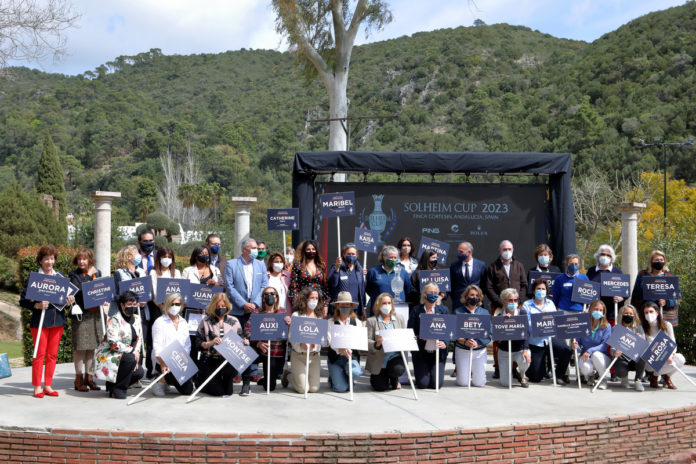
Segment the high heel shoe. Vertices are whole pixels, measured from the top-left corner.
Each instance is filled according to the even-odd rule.
[[[54,390],[50,392],[48,391],[44,388],[43,393],[48,396],[57,397],[59,396],[59,394],[58,392]]]

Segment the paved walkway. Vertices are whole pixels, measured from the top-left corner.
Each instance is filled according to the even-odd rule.
[[[61,397],[37,399],[31,396],[30,368],[14,369],[12,378],[0,379],[0,427],[68,428],[183,432],[296,433],[366,433],[428,431],[459,428],[473,428],[520,424],[558,422],[600,417],[611,417],[696,405],[696,388],[679,374],[673,379],[679,389],[675,391],[645,389],[644,393],[622,389],[617,383],[610,384],[609,390],[592,393],[585,387],[580,391],[575,387],[553,387],[549,380],[524,390],[517,385],[510,391],[491,379],[492,367],[489,358],[488,385],[483,388],[458,387],[450,376],[452,364],[448,364],[444,388],[438,394],[431,390],[417,390],[419,401],[414,400],[412,391],[405,384],[402,390],[383,393],[372,392],[367,377],[360,377],[355,388],[355,400],[351,403],[347,394],[337,394],[328,390],[326,369],[322,369],[322,386],[319,393],[309,395],[308,399],[280,386],[268,397],[260,387],[254,385],[250,397],[239,397],[240,385],[235,385],[235,396],[225,399],[203,395],[186,405],[186,397],[170,394],[163,398],[155,398],[148,392],[135,404],[126,407],[126,401],[109,399],[104,391],[84,393],[73,390],[74,373],[72,364],[58,365],[53,387],[60,392]],[[696,381],[696,367],[687,366],[685,371]],[[133,396],[141,390],[128,390]]]

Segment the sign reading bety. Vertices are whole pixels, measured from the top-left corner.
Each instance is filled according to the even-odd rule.
[[[126,291],[131,291],[137,294],[139,303],[148,302],[153,299],[152,277],[147,276],[124,281],[120,281],[118,284],[118,292],[120,294]]]
[[[435,340],[448,341],[454,339],[456,334],[456,324],[457,320],[455,315],[432,314],[422,314],[420,318],[419,338],[425,340]]]
[[[85,308],[93,308],[101,305],[104,303],[109,303],[114,300],[116,288],[113,277],[109,276],[82,283],[81,288]]]
[[[204,284],[189,283],[189,297],[186,303],[188,307],[200,309],[206,309],[215,294],[223,292],[223,287],[219,286],[211,286]]]
[[[378,253],[378,244],[379,234],[375,232],[368,229],[360,228],[355,228],[354,242],[356,245],[357,250],[362,251],[373,253]]]
[[[289,329],[287,324],[284,319],[288,315],[284,313],[268,313],[257,314],[259,313],[250,315],[251,336],[250,339],[254,341],[270,341],[287,340]]]
[[[31,272],[27,283],[26,296],[27,300],[40,301],[47,301],[50,303],[58,305],[64,305],[67,297],[70,284],[70,279],[55,275],[49,275],[36,272]]]
[[[285,208],[283,209],[267,209],[267,230],[295,230],[299,229],[299,208]]]
[[[322,194],[320,199],[322,215],[325,218],[329,217],[350,216],[355,215],[355,197],[354,192],[338,192],[336,193],[332,193]]]
[[[574,279],[571,296],[571,301],[576,303],[589,304],[593,301],[600,298],[601,284],[593,281]]]
[[[157,280],[157,284],[156,303],[164,303],[165,298],[169,294],[177,293],[181,295],[183,305],[187,305],[188,301],[190,281],[187,279],[180,279],[159,277]]]
[[[328,326],[328,321],[321,319],[308,317],[296,316],[291,318],[290,337],[290,341],[296,343],[302,343],[319,345],[323,345],[327,344]]]
[[[486,314],[481,314],[465,313],[456,315],[456,338],[473,339],[488,339],[491,335],[491,316]]]

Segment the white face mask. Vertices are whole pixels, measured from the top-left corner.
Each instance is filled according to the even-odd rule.
[[[160,261],[160,263],[163,267],[168,268],[170,267],[172,263],[172,259],[170,258],[161,258]]]
[[[652,312],[647,314],[646,313],[645,317],[648,322],[652,324],[656,322],[658,317],[657,313]]]
[[[504,251],[503,251],[501,255],[504,260],[509,260],[511,259],[513,254],[512,251],[506,251],[508,250]]]
[[[283,263],[275,262],[272,265],[274,272],[281,272],[284,267]]]
[[[411,247],[409,246],[403,246],[401,249],[402,253],[407,254],[409,254],[411,250]]]
[[[310,299],[312,300],[308,300],[307,304],[310,309],[312,310],[316,309],[316,308],[318,304],[318,300],[314,299]]]
[[[599,259],[599,264],[602,266],[608,266],[611,262],[611,258],[606,256],[600,256]]]
[[[380,310],[383,315],[388,315],[390,314],[392,309],[392,305],[390,304],[385,304],[380,307]]]
[[[291,263],[294,261],[294,255],[288,254],[286,255],[285,256],[286,262]]]
[[[180,310],[180,304],[175,304],[171,305],[168,311],[170,315],[175,316],[179,314]]]

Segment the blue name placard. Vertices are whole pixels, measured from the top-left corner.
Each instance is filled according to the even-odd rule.
[[[573,284],[571,296],[571,301],[577,303],[586,304],[590,304],[591,302],[600,298],[601,284],[597,282],[577,279],[575,279]]]
[[[644,352],[641,357],[646,363],[646,364],[652,368],[654,372],[659,372],[668,359],[673,353],[677,347],[676,343],[663,331],[659,331],[656,336]]]
[[[186,305],[189,307],[199,309],[206,309],[215,294],[223,292],[223,287],[219,286],[211,286],[204,284],[189,283],[189,296]]]
[[[285,208],[283,209],[267,209],[267,230],[299,230],[299,208]]]
[[[456,324],[457,320],[455,315],[432,314],[422,314],[420,317],[419,338],[426,340],[437,340],[448,341],[454,339],[456,334]]]
[[[178,383],[182,385],[186,382],[198,372],[198,368],[181,343],[175,340],[166,347],[164,349],[159,355],[162,359],[173,375]]]
[[[26,296],[27,300],[40,301],[47,301],[50,303],[58,305],[64,305],[67,297],[70,286],[70,279],[56,275],[49,275],[36,272],[31,272],[27,283]]]
[[[622,352],[622,354],[636,362],[646,349],[648,345],[644,338],[640,337],[633,331],[620,324],[616,324],[612,329],[611,335],[607,341],[607,344],[613,348]]]
[[[528,319],[526,315],[519,315],[517,316],[497,316],[492,318],[492,338],[497,341],[516,340],[522,340],[526,339],[529,330]]]
[[[232,331],[223,336],[222,343],[213,346],[237,372],[241,373],[247,369],[256,359],[258,355],[254,349],[249,346],[245,345],[243,339],[238,335]]]
[[[656,300],[663,299],[668,300],[670,299],[675,300],[681,298],[678,277],[674,276],[660,276],[656,277],[652,276],[643,276],[642,284],[644,300]]]
[[[327,344],[328,324],[328,320],[308,317],[296,316],[291,318],[290,335],[290,341],[296,343],[302,343],[319,345],[323,345]]]
[[[163,303],[168,294],[178,293],[181,295],[183,306],[188,304],[190,281],[187,279],[180,279],[159,277],[157,280],[157,286],[156,303]]]
[[[456,338],[475,339],[485,339],[491,337],[491,316],[486,314],[481,314],[465,313],[456,315]]]
[[[547,294],[547,298],[551,298],[553,292],[554,280],[557,276],[561,275],[561,273],[553,272],[548,272],[530,271],[528,275],[529,284],[527,294],[531,296],[533,293],[532,289],[533,283],[537,280],[541,280],[546,281],[547,286],[548,290]]]
[[[441,270],[421,270],[419,274],[420,282],[420,287],[422,290],[427,282],[432,282],[438,285],[439,289],[439,292],[447,292],[451,291],[450,278],[450,269],[443,269]]]
[[[114,300],[116,289],[113,277],[109,276],[82,283],[81,288],[85,308],[93,308]]]
[[[250,339],[254,341],[261,340],[270,341],[287,340],[289,328],[284,319],[288,315],[283,313],[257,313],[250,316],[251,335]]]
[[[450,245],[447,243],[423,236],[421,239],[420,246],[418,253],[419,260],[424,251],[428,251],[431,250],[437,253],[438,257],[438,264],[441,266],[445,266],[447,263],[447,256],[449,251]]]
[[[532,337],[552,337],[556,335],[555,317],[556,311],[550,312],[534,313],[530,314],[531,321],[531,325],[530,329]]]
[[[573,338],[586,337],[590,335],[591,328],[590,321],[590,314],[580,312],[576,314],[557,314],[555,317],[556,333],[556,337],[560,339],[569,339]]]
[[[630,295],[630,276],[627,274],[616,274],[602,273],[601,290],[601,296],[606,297],[615,297],[628,298]]]
[[[195,335],[199,326],[205,315],[202,310],[198,309],[192,309],[188,308],[186,311],[186,319],[188,324],[189,330],[189,335]]]
[[[372,253],[378,253],[378,243],[379,235],[378,233],[368,229],[359,228],[355,228],[354,243],[356,244],[356,248],[360,251],[364,251]]]
[[[152,301],[153,297],[152,277],[147,276],[124,281],[120,281],[118,285],[118,291],[119,295],[126,291],[132,291],[138,295],[138,301],[139,303]]]
[[[355,197],[354,192],[339,192],[333,193],[322,194],[320,198],[320,204],[323,218],[345,216],[351,216],[355,215]]]

